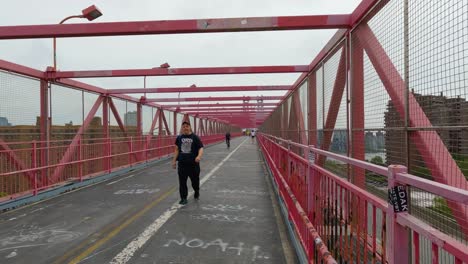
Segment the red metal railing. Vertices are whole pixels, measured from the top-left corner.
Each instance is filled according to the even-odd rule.
[[[317,262],[321,259],[328,263],[333,263],[333,257],[340,262],[351,261],[358,263],[408,263],[411,256],[414,263],[422,263],[432,259],[432,264],[447,259],[453,263],[468,263],[468,246],[455,238],[436,229],[407,212],[395,213],[393,207],[386,201],[358,187],[347,180],[314,163],[317,156],[321,155],[352,167],[364,169],[380,175],[388,177],[388,188],[398,185],[415,188],[439,195],[452,202],[466,206],[468,202],[468,191],[431,181],[406,173],[406,168],[402,166],[391,166],[387,168],[294,142],[261,133],[258,138],[281,195],[286,204],[293,223],[310,262]],[[292,147],[302,149],[308,159],[302,157],[291,151]],[[427,252],[422,244],[430,248]],[[410,248],[412,243],[413,253]]]
[[[141,137],[103,138],[83,139],[78,142],[77,150],[73,153],[70,161],[64,163],[60,162],[70,145],[72,140],[63,140],[44,142],[37,141],[25,142],[2,143],[2,147],[0,151],[0,202],[35,193],[73,181],[80,181],[137,164],[154,160],[171,155],[174,149],[175,136],[154,136],[149,139]],[[225,135],[200,136],[205,145],[208,145],[225,140]],[[46,153],[47,161],[44,165],[39,163],[41,153]],[[233,137],[241,135],[237,133]]]

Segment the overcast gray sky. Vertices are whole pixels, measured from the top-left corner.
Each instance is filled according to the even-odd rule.
[[[154,67],[168,61],[172,67],[200,67],[309,64],[336,30],[302,31],[222,33],[171,35],[78,38],[58,39],[57,46],[58,68],[64,70],[146,68]],[[35,1],[18,0],[3,2],[0,14],[0,25],[55,24],[68,15],[79,14],[83,8],[95,3],[104,14],[97,22],[188,19],[202,18],[278,16],[351,13],[359,3],[359,0],[337,0],[333,1],[307,0],[286,1],[282,0],[248,0],[226,1],[213,0],[197,1],[158,1],[150,0],[138,1],[116,0],[74,1],[52,0]],[[290,84],[297,80],[298,74],[280,74],[276,75],[208,76],[147,77],[147,87],[169,87],[188,86],[194,83],[198,86],[215,85],[245,85]],[[38,40],[14,40],[0,41],[0,58],[43,70],[47,66],[52,64],[52,39],[40,39]],[[108,78],[82,79],[80,80],[106,88],[143,87],[143,77],[136,78]],[[90,23],[81,19],[73,19],[65,23]],[[200,94],[187,94],[186,96],[200,96]],[[251,96],[256,93],[244,93]],[[274,96],[278,93],[268,92]],[[174,95],[160,95],[165,97]]]
[[[245,66],[263,65],[298,65],[309,64],[337,30],[303,30],[295,31],[220,33],[141,36],[71,38],[57,40],[57,65],[60,70],[124,69],[151,68],[167,62],[174,68],[190,67]],[[173,0],[169,1],[142,0],[138,1],[118,0],[73,1],[53,0],[17,0],[3,1],[0,11],[0,25],[22,25],[55,24],[70,15],[80,14],[82,9],[94,3],[104,14],[94,22],[161,20],[242,17],[283,16],[329,14],[347,14],[352,12],[361,0],[336,0],[332,1],[312,0],[247,0],[225,1],[216,0],[190,1]],[[187,87],[193,84],[200,86],[257,85],[289,85],[295,82],[300,74],[257,74],[251,75],[175,76],[147,77],[147,87]],[[53,64],[52,51],[52,39],[36,39],[32,40],[0,40],[0,59],[9,61],[41,70]],[[35,119],[38,114],[38,93],[34,92],[25,96],[21,89],[14,89],[12,93],[4,96],[9,98],[8,102],[0,107],[0,116],[6,116],[15,124],[26,124],[35,123]],[[61,96],[56,89],[53,93],[53,119],[56,124],[72,121],[76,124],[81,119],[79,97],[73,97],[71,91],[64,91]],[[130,78],[100,78],[78,79],[80,81],[108,89],[129,88],[143,88],[143,76]],[[220,96],[284,95],[284,91],[255,92],[195,93],[182,93],[179,97]],[[177,97],[177,94],[151,94],[148,98],[161,97]],[[65,23],[90,23],[84,19],[72,19]],[[23,104],[15,104],[19,100],[28,101],[28,107]],[[94,99],[90,98],[86,103],[88,109],[92,104]],[[23,83],[17,85],[27,86],[36,84]],[[133,94],[138,98],[142,94]]]

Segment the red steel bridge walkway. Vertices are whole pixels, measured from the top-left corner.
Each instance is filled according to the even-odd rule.
[[[93,22],[103,14],[95,5],[86,8],[78,15],[67,17],[58,24],[0,25],[0,41],[53,38],[53,65],[39,69],[0,59],[0,263],[426,263],[468,263],[468,30],[468,2],[464,0],[440,1],[362,0],[350,14],[218,18],[140,21]],[[207,67],[175,67],[177,61],[150,68],[112,69],[94,69],[91,61],[86,70],[63,70],[57,66],[56,38],[93,39],[101,37],[183,34],[189,36],[212,33],[223,34],[288,31],[308,32],[334,29],[334,34],[318,53],[304,64],[285,64]],[[177,177],[169,163],[182,122],[188,122],[207,147],[202,162],[202,192],[199,202],[190,197],[187,206],[178,206]],[[223,76],[228,74],[247,81],[247,76],[264,76],[266,84],[171,87],[147,87],[146,79]],[[143,78],[143,86],[125,87],[97,87],[96,79]],[[272,75],[293,75],[294,81],[285,85]],[[87,18],[87,23],[63,23],[70,18]],[[233,137],[230,149],[224,143],[226,131]]]

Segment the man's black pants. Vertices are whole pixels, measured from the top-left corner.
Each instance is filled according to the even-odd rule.
[[[179,162],[178,166],[179,186],[179,190],[181,199],[187,199],[188,193],[187,182],[187,178],[189,177],[190,178],[193,189],[196,193],[199,192],[199,182],[200,168],[199,163],[187,164],[181,163]]]

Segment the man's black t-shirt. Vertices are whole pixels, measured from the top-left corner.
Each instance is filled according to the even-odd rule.
[[[226,132],[225,138],[228,140],[230,140],[231,136],[229,132],[227,134]]]
[[[177,145],[179,150],[179,154],[177,159],[179,163],[186,164],[191,164],[195,163],[195,159],[198,155],[199,149],[203,148],[203,144],[199,137],[193,133],[189,135],[183,135],[185,134],[180,135],[176,138],[175,145]]]

